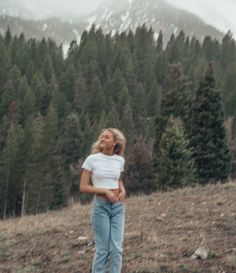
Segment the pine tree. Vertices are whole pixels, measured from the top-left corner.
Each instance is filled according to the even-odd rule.
[[[199,85],[193,105],[192,109],[191,136],[191,145],[193,148],[193,155],[200,182],[205,183],[212,181],[224,181],[228,178],[230,174],[231,158],[227,143],[226,132],[223,123],[224,119],[221,104],[221,97],[219,91],[215,89],[215,82],[212,63],[209,66]]]
[[[45,55],[47,56],[44,56],[44,59],[42,65],[41,72],[44,78],[48,84],[49,84],[53,76],[53,68],[52,61],[49,55]]]
[[[157,57],[161,56],[161,55],[163,51],[163,34],[161,30],[160,31],[158,35],[156,47],[156,53]]]
[[[156,190],[156,181],[153,170],[152,159],[150,153],[146,144],[145,143],[143,138],[138,138],[135,144],[129,154],[126,158],[126,168],[124,176],[125,178],[126,189],[129,194],[142,193],[150,193]]]
[[[191,101],[191,97],[189,85],[189,82],[186,76],[183,74],[181,66],[178,64],[172,64],[169,68],[168,80],[166,84],[165,90],[163,90],[162,95],[160,109],[157,113],[155,120],[155,131],[156,129],[155,135],[154,152],[153,156],[155,169],[158,173],[159,168],[160,144],[161,137],[164,131],[165,131],[165,127],[171,115],[175,118],[179,117],[183,122],[188,133],[190,127],[190,123],[189,116],[190,118]]]
[[[90,153],[91,143],[93,143],[94,140],[97,135],[95,135],[94,129],[91,124],[89,117],[87,113],[82,113],[84,114],[80,116],[80,120],[83,134],[83,155],[87,155]],[[101,116],[100,117],[101,119]]]
[[[116,53],[114,57],[113,64],[114,69],[118,69],[122,72],[124,76],[128,74],[130,69],[132,70],[134,69],[132,57],[131,53],[127,45],[127,44],[123,45],[117,45],[115,52]]]
[[[156,80],[154,80],[151,86],[151,88],[148,95],[147,100],[147,116],[149,117],[156,116],[159,111],[160,111],[161,99],[161,89]]]
[[[211,36],[206,36],[204,39],[202,46],[202,48],[203,54],[208,62],[219,59],[220,55],[220,46],[218,41],[212,40]]]
[[[83,108],[85,104],[87,97],[87,89],[84,77],[81,71],[78,75],[77,80],[76,78],[75,91],[73,101],[73,108],[76,112],[80,114],[83,110]]]
[[[70,107],[69,103],[66,102],[66,98],[65,94],[61,92],[56,79],[55,76],[53,76],[50,83],[48,87],[48,92],[49,96],[51,99],[51,103],[53,106],[57,114],[59,123],[59,126],[62,126],[63,123],[66,115],[69,112],[70,108]]]
[[[148,31],[145,25],[141,26],[143,27],[139,27],[136,29],[135,38],[135,55],[137,59],[137,67],[136,67],[138,75],[138,78],[141,79],[143,87],[147,90],[149,89],[155,77],[155,72],[154,74],[155,68],[155,44],[153,36],[153,31],[151,27]]]
[[[28,81],[29,85],[33,84],[32,83],[33,77],[35,73],[35,66],[32,59],[30,59],[25,69],[25,75]]]
[[[8,112],[9,106],[10,105],[12,101],[16,99],[16,94],[15,89],[13,83],[11,79],[9,79],[6,83],[4,87],[4,89],[3,93],[1,97],[0,106],[0,115],[1,117],[5,115]]]
[[[30,157],[31,148],[32,140],[32,131],[31,129],[33,117],[29,115],[27,115],[27,119],[24,130],[22,142],[21,149],[19,153],[19,157],[21,162],[20,166],[22,171],[22,188],[20,192],[21,198],[21,209],[20,211],[22,217],[26,214],[26,193],[28,185],[27,184],[27,167],[29,163]]]
[[[0,98],[2,94],[4,86],[7,80],[8,75],[10,68],[10,57],[4,45],[0,44],[0,77]]]
[[[226,117],[233,116],[235,112],[236,98],[236,79],[235,75],[236,73],[236,61],[235,63],[229,64],[228,67],[225,72],[223,81],[222,86],[223,107],[224,111]]]
[[[61,92],[64,93],[69,103],[70,101],[70,104],[73,100],[75,89],[75,82],[76,76],[74,66],[71,64],[69,64],[69,65],[66,69],[62,77],[60,85]]]
[[[235,60],[236,54],[236,44],[234,38],[233,40],[233,35],[229,30],[223,39],[221,47],[221,52],[220,57],[223,70],[224,69],[226,69],[229,64],[232,63],[233,60]]]
[[[186,136],[184,129],[183,122],[178,118],[170,117],[167,125],[164,132],[161,137],[160,146],[160,155],[158,179],[158,185],[161,189],[174,188],[188,185],[194,182],[194,169],[193,164],[192,153],[189,147],[189,141]]]
[[[118,111],[116,109],[114,105],[112,109],[108,114],[106,120],[105,126],[106,128],[111,127],[120,128],[120,124]]]
[[[97,41],[91,37],[93,31],[91,28],[88,40],[84,43],[86,44],[81,44],[80,49],[80,61],[82,64],[86,64],[90,62],[91,61],[95,61],[97,60],[98,50]]]
[[[105,103],[105,99],[104,92],[99,79],[98,77],[95,77],[90,88],[88,97],[87,101],[87,105],[85,107],[84,111],[87,111],[88,114],[90,119],[90,122],[93,123],[98,121],[102,112],[104,108]]]
[[[83,154],[83,136],[81,131],[81,127],[78,115],[74,111],[67,116],[64,126],[63,140],[64,138],[63,145],[63,152],[65,159],[65,167],[68,171],[71,164],[74,164],[79,160],[77,159],[82,158]]]
[[[142,134],[146,131],[144,130],[145,126],[145,123],[147,119],[147,112],[146,108],[147,108],[146,102],[145,91],[142,85],[140,84],[136,90],[136,91],[133,97],[132,104],[132,108],[136,110],[134,111],[133,112],[133,119],[135,127],[138,133],[138,135]]]
[[[1,184],[1,188],[0,193],[1,201],[0,205],[1,211],[0,215],[5,219],[8,215],[15,215],[18,203],[19,193],[21,189],[20,179],[19,178],[21,174],[18,167],[20,163],[17,155],[19,155],[19,150],[22,138],[22,128],[13,122],[9,120],[9,127],[8,129],[4,148],[1,153],[0,160],[0,165]]]
[[[12,35],[8,26],[6,33],[5,32],[5,37],[4,41],[7,47],[9,47],[12,41]]]
[[[119,98],[121,92],[125,92],[125,88],[127,88],[126,83],[126,82],[120,69],[116,69],[111,79],[108,83],[106,90],[106,94],[107,96],[112,98],[114,102],[117,102]],[[108,109],[106,110],[110,110],[112,109]]]
[[[32,83],[32,89],[35,96],[36,101],[35,105],[37,110],[43,115],[46,115],[49,104],[49,95],[47,91],[47,85],[45,80],[41,73],[37,72],[34,76]]]
[[[67,187],[63,178],[62,171],[64,164],[60,151],[59,142],[58,119],[57,114],[52,104],[50,103],[47,115],[45,121],[44,132],[42,140],[42,149],[45,154],[45,160],[46,162],[44,180],[42,181],[43,185],[42,190],[42,195],[40,204],[40,208],[44,211],[49,209],[55,209],[61,207],[65,205],[68,197]]]
[[[35,110],[35,97],[33,93],[31,88],[28,88],[26,91],[23,101],[23,110],[22,112],[24,124],[26,124],[26,120],[32,115],[34,114]]]
[[[126,149],[127,153],[129,152],[129,148],[134,145],[133,144],[134,140],[136,140],[136,131],[135,126],[133,120],[133,114],[129,101],[127,101],[124,106],[123,112],[121,113],[120,126],[120,127],[124,133],[128,141]]]
[[[30,150],[28,163],[26,167],[25,184],[26,184],[25,195],[25,213],[38,213],[44,211],[41,207],[41,199],[45,197],[42,196],[44,190],[43,188],[44,184],[46,164],[47,164],[45,156],[45,152],[43,149],[42,144],[44,132],[44,125],[45,125],[43,117],[39,114],[32,122],[31,130],[32,138]]]

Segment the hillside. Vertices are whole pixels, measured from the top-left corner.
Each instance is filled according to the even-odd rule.
[[[210,185],[203,187],[188,188],[164,193],[155,193],[149,196],[129,197],[126,202],[126,225],[123,268],[122,273],[190,272],[201,273],[213,273],[220,272],[231,273],[236,272],[236,245],[235,241],[236,231],[236,208],[235,204],[236,188],[236,182],[232,183]],[[21,219],[12,219],[0,222],[0,273],[31,272],[56,273],[71,272],[89,273],[94,251],[92,240],[91,227],[89,223],[89,212],[90,206],[77,204],[63,210],[34,216],[27,216]],[[208,259],[204,260],[198,259],[194,260],[190,257],[202,245],[209,249]]]

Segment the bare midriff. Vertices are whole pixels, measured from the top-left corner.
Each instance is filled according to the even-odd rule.
[[[108,190],[113,192],[115,195],[117,199],[120,192],[120,189],[108,189]],[[104,194],[96,194],[96,196],[97,196],[107,199],[106,195]]]

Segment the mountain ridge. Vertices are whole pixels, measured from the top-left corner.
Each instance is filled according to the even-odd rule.
[[[175,7],[164,0],[157,0],[159,1],[149,0],[143,1],[139,0],[133,1],[123,0],[118,2],[114,0],[105,2],[101,5],[93,12],[85,16],[80,16],[76,18],[71,15],[71,19],[61,18],[52,18],[40,20],[24,19],[20,17],[7,15],[7,11],[3,9],[3,4],[0,5],[0,32],[3,34],[9,27],[14,36],[24,32],[26,38],[31,38],[42,39],[42,37],[54,39],[58,44],[68,44],[73,40],[79,41],[84,30],[89,30],[94,22],[97,27],[101,27],[105,33],[110,33],[113,35],[117,32],[129,31],[130,30],[135,31],[136,28],[145,24],[148,28],[152,27],[156,39],[160,30],[162,31],[165,45],[167,43],[172,33],[176,35],[182,30],[188,36],[192,37],[194,36],[201,41],[207,34],[214,39],[221,41],[225,34],[221,32],[212,26],[206,24],[201,18],[194,14],[184,10]]]

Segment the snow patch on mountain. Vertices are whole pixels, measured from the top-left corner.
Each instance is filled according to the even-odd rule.
[[[74,28],[72,31],[75,35],[77,39],[76,40],[79,45],[81,38],[81,36],[78,30]]]
[[[42,31],[45,31],[47,29],[48,25],[45,23],[44,22]]]
[[[92,26],[96,21],[97,16],[96,15],[92,15],[94,16],[90,17],[88,21],[89,21],[88,26],[86,28],[87,31],[91,29]]]
[[[126,22],[130,14],[128,10],[124,15],[121,16],[121,18],[122,22]]]

